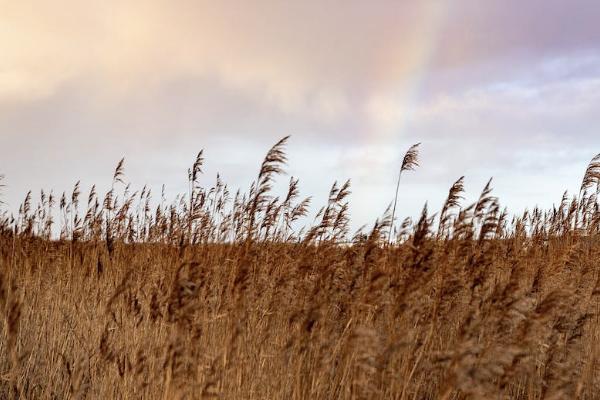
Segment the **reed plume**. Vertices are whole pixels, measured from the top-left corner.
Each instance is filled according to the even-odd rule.
[[[393,205],[391,219],[391,223],[388,236],[388,244],[391,244],[392,236],[393,231],[398,197],[401,177],[404,171],[412,171],[419,166],[419,153],[418,149],[421,143],[418,143],[411,146],[404,155],[398,175],[397,183]]]

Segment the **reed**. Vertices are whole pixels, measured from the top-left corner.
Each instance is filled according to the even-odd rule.
[[[598,157],[594,158],[584,175],[580,193],[570,198],[566,193],[558,205],[548,210],[535,209],[513,217],[492,193],[491,179],[473,204],[464,204],[464,177],[454,182],[440,211],[432,214],[427,204],[414,222],[408,217],[394,234],[397,193],[393,205],[370,228],[350,233],[349,182],[333,184],[326,202],[311,225],[300,228],[312,200],[301,196],[298,178],[290,178],[286,197],[279,198],[271,192],[272,183],[284,172],[286,137],[269,150],[250,189],[233,193],[218,175],[213,185],[202,185],[203,152],[198,155],[188,173],[190,190],[169,203],[162,192],[157,200],[147,188],[135,192],[126,181],[124,159],[116,166],[110,190],[102,196],[94,186],[87,191],[77,182],[70,194],[41,193],[38,201],[29,192],[15,216],[0,212],[0,398],[178,399],[197,398],[250,399],[600,399],[598,297],[600,293],[600,208],[598,202]],[[418,166],[418,147],[414,145],[403,160],[399,175]]]

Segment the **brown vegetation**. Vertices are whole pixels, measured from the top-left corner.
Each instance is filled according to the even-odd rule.
[[[15,218],[0,214],[0,312],[3,318],[0,334],[0,398],[190,399],[195,398],[253,399],[525,399],[600,398],[598,311],[600,288],[600,212],[597,199],[600,165],[597,157],[589,166],[579,194],[548,211],[536,209],[514,218],[500,208],[488,182],[476,204],[461,206],[463,183],[462,177],[452,187],[439,216],[430,215],[426,207],[417,222],[406,220],[391,232],[392,214],[388,212],[369,230],[349,238],[348,196],[351,184],[333,185],[328,201],[307,231],[296,231],[297,221],[307,214],[309,199],[298,199],[298,181],[292,177],[285,199],[271,196],[273,178],[283,171],[285,138],[270,150],[250,191],[232,196],[220,178],[210,190],[199,186],[203,160],[201,152],[189,172],[190,192],[168,205],[161,197],[154,209],[149,189],[134,194],[124,183],[123,162],[115,170],[112,189],[101,199],[93,187],[84,206],[80,202],[80,185],[57,201],[45,193],[35,206],[29,193]],[[55,225],[60,227],[60,240],[52,240]]]

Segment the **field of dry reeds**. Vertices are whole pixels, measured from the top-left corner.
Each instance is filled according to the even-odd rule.
[[[189,192],[168,203],[145,188],[136,193],[125,184],[123,161],[115,169],[111,190],[101,196],[94,187],[83,195],[78,183],[72,193],[57,197],[43,192],[37,201],[28,193],[17,214],[0,213],[0,398],[55,399],[209,399],[600,399],[600,300],[600,211],[599,204],[600,156],[591,161],[578,194],[566,196],[551,210],[534,209],[517,217],[502,209],[489,183],[474,204],[463,204],[463,179],[459,179],[450,189],[445,205],[436,213],[424,208],[421,217],[395,223],[396,202],[374,225],[356,234],[349,233],[348,183],[333,185],[328,200],[310,227],[298,229],[309,208],[310,199],[299,198],[298,180],[291,178],[287,197],[272,196],[272,181],[284,171],[286,138],[270,149],[250,190],[233,194],[219,178],[211,189],[199,185],[204,160],[201,152],[189,171]],[[418,166],[418,147],[409,150],[401,167],[401,175]]]

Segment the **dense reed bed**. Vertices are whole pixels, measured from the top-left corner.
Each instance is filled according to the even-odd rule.
[[[328,201],[310,227],[300,229],[311,200],[299,198],[298,180],[291,179],[286,197],[274,198],[270,186],[285,166],[285,137],[269,151],[250,190],[233,194],[219,178],[213,188],[201,188],[202,152],[189,170],[189,191],[170,205],[161,197],[154,200],[149,190],[134,192],[124,182],[124,162],[116,167],[111,190],[101,197],[93,187],[85,200],[78,184],[70,195],[58,197],[42,193],[36,204],[29,193],[16,216],[0,215],[0,311],[4,317],[0,334],[0,398],[194,399],[199,398],[248,399],[591,399],[600,398],[598,296],[600,292],[600,211],[597,198],[600,176],[600,156],[591,161],[578,194],[564,199],[551,210],[534,209],[516,217],[503,210],[488,183],[475,204],[462,204],[463,178],[451,186],[446,203],[436,214],[424,207],[421,217],[393,224],[396,202],[372,227],[350,234],[348,207],[349,182],[333,185]],[[404,159],[400,175],[418,166],[418,147],[412,147]]]

